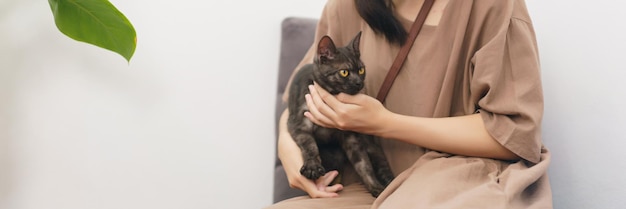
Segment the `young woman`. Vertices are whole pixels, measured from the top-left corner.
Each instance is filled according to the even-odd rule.
[[[315,85],[310,87],[311,93],[306,96],[310,112],[304,114],[318,125],[371,134],[384,138],[381,142],[396,178],[378,198],[373,198],[362,186],[351,171],[344,174],[344,184],[329,185],[338,172],[332,170],[315,182],[300,175],[299,170],[303,163],[300,151],[286,129],[287,111],[281,116],[278,150],[291,186],[306,191],[310,197],[298,197],[275,204],[269,208],[476,208],[552,208],[552,199],[547,173],[551,154],[542,146],[540,130],[543,110],[543,102],[538,54],[533,27],[524,0],[436,0],[384,104],[372,97],[377,94],[389,68],[406,37],[407,32],[425,0],[328,0],[317,27],[316,41],[324,35],[329,35],[337,45],[344,46],[361,30],[361,57],[367,69],[365,93],[352,96],[344,94],[333,96]],[[312,62],[317,44],[315,42],[298,67]]]

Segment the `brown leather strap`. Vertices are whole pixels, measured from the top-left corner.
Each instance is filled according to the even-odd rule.
[[[398,53],[392,65],[389,70],[381,87],[377,96],[377,99],[382,103],[384,103],[387,95],[393,82],[397,76],[411,48],[429,13],[431,8],[434,3],[434,0],[425,0],[410,30],[406,41]]]

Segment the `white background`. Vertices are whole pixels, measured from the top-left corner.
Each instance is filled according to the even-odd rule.
[[[55,28],[47,1],[38,0],[2,0],[0,4],[0,209],[132,209],[259,208],[271,204],[274,149],[274,103],[281,20],[288,16],[318,17],[325,0],[234,1],[119,1],[111,1],[133,22],[138,34],[138,48],[130,64],[114,53],[68,39]],[[528,0],[528,6],[536,28],[542,61],[546,108],[544,123],[544,142],[554,154],[550,172],[556,208],[618,208],[624,205],[626,163],[624,155],[626,119],[626,62],[626,13],[621,12],[625,5],[619,1],[554,0],[550,1]]]
[[[554,0],[548,1],[528,0],[527,4],[534,22],[541,56],[545,102],[545,114],[543,124],[543,137],[545,145],[553,152],[553,160],[549,171],[552,185],[555,207],[560,209],[623,208],[626,204],[626,177],[626,153],[624,149],[626,145],[626,41],[626,13],[622,11],[626,4],[622,1],[600,0],[593,1],[581,0]]]

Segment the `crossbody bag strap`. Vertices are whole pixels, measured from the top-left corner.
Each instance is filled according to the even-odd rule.
[[[382,85],[376,98],[382,103],[384,103],[387,95],[394,81],[398,74],[400,69],[404,63],[409,52],[430,11],[434,3],[434,0],[425,0],[425,1],[416,18],[410,30],[406,41],[398,53],[386,76],[384,81]]]

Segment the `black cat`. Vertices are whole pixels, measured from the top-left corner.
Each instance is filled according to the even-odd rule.
[[[352,95],[359,93],[364,86],[365,70],[364,65],[360,59],[359,45],[361,33],[359,32],[353,40],[346,46],[337,48],[330,37],[324,35],[319,42],[314,63],[303,66],[294,77],[290,89],[288,105],[289,110],[288,129],[291,135],[302,151],[304,163],[300,171],[302,175],[310,179],[316,179],[322,176],[329,170],[336,170],[341,171],[347,160],[351,163],[367,188],[374,197],[378,196],[394,177],[382,149],[373,136],[347,131],[326,128],[316,125],[303,115],[308,109],[303,95],[309,93],[308,86],[315,82],[333,95],[343,92]]]

